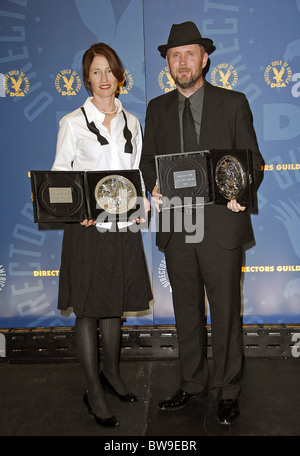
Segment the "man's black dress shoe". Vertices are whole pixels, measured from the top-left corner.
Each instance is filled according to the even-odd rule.
[[[115,416],[113,416],[109,418],[103,419],[95,415],[90,406],[88,398],[88,391],[85,391],[83,399],[83,401],[86,406],[88,410],[89,415],[94,418],[95,422],[99,425],[106,427],[110,427],[114,428],[120,426],[120,422],[118,420]]]
[[[217,414],[218,420],[220,424],[225,424],[227,425],[232,423],[238,418],[239,418],[240,411],[239,413],[239,407],[238,400],[234,399],[235,400],[229,399],[227,400],[220,400],[218,404]]]
[[[162,410],[173,410],[184,406],[190,399],[195,398],[200,396],[200,394],[191,394],[182,390],[183,389],[179,389],[174,395],[167,399],[160,402],[158,405]]]
[[[102,371],[100,374],[100,379],[101,383],[104,387],[108,389],[114,394],[122,401],[127,402],[134,402],[138,401],[138,397],[132,393],[128,393],[123,395],[118,393],[108,380],[103,373]]]

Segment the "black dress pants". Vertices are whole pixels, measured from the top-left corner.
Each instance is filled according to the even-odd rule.
[[[203,241],[196,244],[185,243],[185,232],[173,233],[165,251],[167,270],[172,288],[174,308],[179,348],[179,358],[181,374],[181,383],[180,388],[190,393],[204,393],[209,386],[216,399],[235,399],[239,397],[243,360],[243,344],[241,318],[241,271],[243,256],[243,248],[228,250],[222,248],[214,240],[208,231],[205,231]],[[209,380],[206,352],[205,290],[207,295],[211,317],[213,364],[214,369],[213,376]]]

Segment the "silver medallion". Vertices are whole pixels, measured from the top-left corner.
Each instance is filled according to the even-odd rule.
[[[218,161],[216,166],[215,173],[215,179],[218,189],[223,196],[228,200],[237,199],[245,189],[247,178],[246,174],[239,160],[234,157],[229,155],[225,155]]]
[[[95,199],[100,208],[111,214],[122,214],[127,212],[135,206],[137,201],[137,190],[131,181],[123,176],[119,175],[109,175],[100,180],[95,187]]]

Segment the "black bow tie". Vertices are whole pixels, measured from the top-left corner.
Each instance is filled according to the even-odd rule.
[[[85,111],[84,107],[80,107],[85,117],[87,126],[89,130],[97,136],[97,140],[99,141],[101,145],[105,145],[109,144],[106,138],[101,135],[98,129],[95,125],[94,122],[89,122]],[[122,109],[122,113],[124,118],[125,124],[123,132],[124,137],[126,141],[125,146],[124,152],[127,153],[132,153],[133,149],[131,141],[132,137],[132,134],[128,128],[127,123],[127,119],[125,114],[123,110]]]

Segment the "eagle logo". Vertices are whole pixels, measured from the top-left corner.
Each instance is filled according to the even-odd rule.
[[[6,74],[4,80],[4,87],[7,94],[12,97],[18,97],[25,96],[25,95],[29,90],[30,85],[28,79],[23,72],[19,72],[18,70],[14,70]]]
[[[282,82],[282,77],[284,73],[285,70],[283,66],[282,66],[279,72],[279,69],[278,71],[276,67],[272,67],[273,72],[274,74],[273,79],[275,79],[276,83],[278,83]]]
[[[74,81],[74,76],[71,75],[70,79],[68,80],[66,76],[62,76],[64,83],[63,87],[65,87],[67,91],[71,91],[72,89],[72,88]]]
[[[55,79],[55,86],[58,92],[63,96],[73,96],[77,94],[81,88],[82,83],[80,78],[76,72],[70,69],[66,69],[58,73]]]
[[[213,69],[211,76],[211,81],[213,85],[217,86],[231,90],[236,84],[238,79],[238,74],[236,70],[235,70],[233,66],[227,63],[222,63]]]
[[[19,76],[18,80],[16,81],[17,80],[13,77],[11,77],[12,84],[12,88],[14,89],[16,93],[21,91],[21,88],[20,87],[22,82],[22,78]]]
[[[174,80],[171,75],[167,67],[165,67],[165,69],[160,72],[158,78],[158,82],[161,89],[166,93],[176,89],[176,85]]]
[[[265,82],[272,88],[278,88],[285,87],[290,81],[292,77],[292,71],[287,62],[281,60],[277,60],[272,62],[265,70],[264,74]]]

